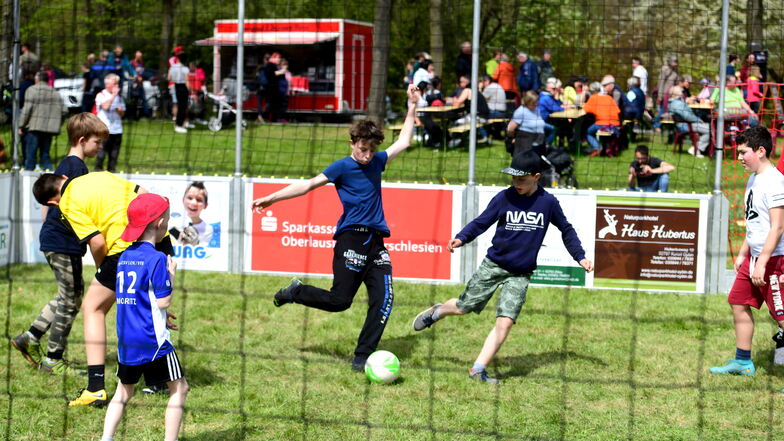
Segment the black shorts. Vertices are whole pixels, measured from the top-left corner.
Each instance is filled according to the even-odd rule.
[[[158,358],[148,363],[140,365],[125,365],[118,362],[117,374],[121,383],[126,385],[137,384],[143,374],[147,385],[161,384],[183,378],[185,375],[177,355],[175,351],[172,352],[164,356]]]
[[[116,291],[116,276],[118,263],[122,253],[118,253],[106,257],[101,265],[98,269],[95,275],[96,280],[103,286],[113,291]],[[161,241],[156,244],[155,249],[169,256],[173,256],[173,248],[170,237],[166,236]]]
[[[101,285],[113,291],[116,291],[116,280],[117,268],[121,253],[117,253],[109,256],[106,256],[100,266],[96,271],[95,278]]]

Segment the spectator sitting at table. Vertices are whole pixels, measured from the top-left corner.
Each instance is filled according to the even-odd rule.
[[[625,97],[622,115],[624,119],[642,121],[645,108],[645,95],[639,85],[639,80],[635,75],[627,79],[627,85],[628,89],[625,95]]]
[[[702,78],[699,83],[702,88],[697,97],[698,102],[702,103],[709,102],[712,92],[715,87],[712,87],[710,81],[706,78]]]
[[[748,126],[757,126],[758,122],[757,115],[746,102],[743,97],[741,90],[737,86],[737,78],[733,75],[727,75],[726,78],[724,112],[727,118],[740,119],[747,117]],[[719,102],[719,94],[720,88],[716,88],[712,93],[710,101],[718,108]]]
[[[470,124],[470,115],[469,115],[472,96],[472,91],[469,78],[465,76],[461,76],[459,82],[461,89],[460,96],[447,98],[447,103],[459,108],[464,106],[467,115],[455,121],[456,125]],[[489,115],[489,109],[488,104],[481,92],[477,95],[477,123],[484,123]],[[487,133],[484,127],[480,126],[478,129],[480,140],[476,141],[480,143],[486,139]]]
[[[418,85],[423,81],[430,84],[434,73],[433,71],[434,67],[431,60],[425,59],[419,63],[419,68],[414,72],[412,84]]]
[[[490,75],[484,75],[481,85],[481,88],[489,109],[488,119],[502,119],[507,118],[506,108],[506,95],[504,89],[497,83],[493,79]]]
[[[522,104],[515,111],[507,127],[507,138],[513,141],[513,147],[510,152],[513,157],[522,152],[533,149],[541,155],[545,153],[544,145],[545,139],[545,123],[540,114],[538,106],[539,96],[533,91],[527,91],[522,97]]]
[[[613,99],[611,94],[615,86],[614,82],[611,77],[605,76],[601,84],[599,93],[592,94],[583,109],[586,113],[594,115],[596,121],[586,130],[586,138],[591,148],[588,152],[592,157],[598,155],[601,151],[601,147],[595,134],[600,130],[612,131],[620,136],[619,128],[620,124],[619,117],[620,110]]]
[[[513,65],[510,63],[506,54],[502,54],[499,63],[492,76],[504,90],[506,95],[506,100],[514,100],[517,96],[517,87]]]
[[[683,91],[682,97],[687,104],[692,104],[696,102],[698,98],[693,97],[689,89],[693,79],[690,74],[685,74],[679,77],[676,85],[681,87]]]
[[[537,67],[535,63],[528,57],[527,53],[520,51],[517,56],[520,66],[517,78],[517,82],[521,95],[530,90],[537,91],[540,87]]]
[[[567,81],[561,99],[564,106],[582,107],[587,100],[587,88],[579,76],[571,76]]]
[[[631,162],[629,167],[628,186],[629,191],[634,191],[657,192],[655,191],[667,192],[669,183],[669,173],[676,169],[674,166],[658,158],[649,156],[649,150],[647,146],[643,145],[638,145],[635,151],[635,160]]]
[[[555,127],[549,122],[551,113],[560,112],[565,110],[559,98],[560,81],[552,77],[547,79],[545,85],[545,89],[540,92],[539,99],[537,107],[542,118],[545,122],[545,128],[546,138],[545,142],[547,145],[552,144],[556,134]]]
[[[436,147],[441,144],[443,137],[443,131],[440,125],[434,121],[430,114],[423,112],[418,112],[415,117],[415,125],[424,127],[423,145],[431,147]],[[440,77],[434,77],[430,83],[423,81],[418,84],[419,91],[425,91],[421,96],[417,106],[419,108],[444,105],[443,97],[439,89],[441,82]]]
[[[684,133],[688,132],[688,127],[686,123],[691,123],[691,130],[700,134],[697,147],[698,151],[695,153],[692,148],[687,149],[688,153],[700,157],[706,154],[709,146],[710,138],[710,124],[701,120],[692,110],[683,98],[683,89],[679,86],[674,86],[670,92],[670,101],[669,106],[670,114],[674,117],[683,121],[676,121],[676,128],[679,132]]]

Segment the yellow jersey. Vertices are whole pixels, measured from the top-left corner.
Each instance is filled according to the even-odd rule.
[[[121,240],[121,235],[128,223],[127,210],[130,203],[137,195],[138,186],[109,172],[94,172],[67,181],[63,189],[59,203],[59,208],[66,223],[76,235],[81,243],[85,243],[97,234],[101,234],[106,239],[107,256],[121,253],[132,243]]]

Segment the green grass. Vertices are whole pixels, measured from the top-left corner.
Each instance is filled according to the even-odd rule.
[[[699,440],[780,439],[784,400],[778,389],[784,386],[783,370],[772,365],[771,321],[761,312],[753,349],[759,374],[752,378],[711,376],[706,368],[732,357],[734,345],[732,321],[725,297],[533,287],[517,326],[490,369],[504,381],[500,388],[470,381],[465,374],[493,323],[493,305],[482,314],[448,318],[426,332],[414,334],[409,328],[412,317],[431,302],[459,295],[461,286],[396,283],[396,305],[380,347],[396,353],[403,363],[400,381],[388,386],[371,385],[362,375],[351,371],[348,364],[363,318],[364,289],[350,311],[331,314],[294,305],[273,308],[270,295],[288,279],[279,277],[183,272],[178,275],[173,309],[182,329],[173,335],[191,387],[181,440],[473,440]],[[84,380],[49,377],[35,371],[6,344],[0,390],[0,436],[10,440],[99,440],[104,410],[65,407],[65,398],[84,386]],[[11,266],[2,289],[7,303],[2,315],[8,337],[26,329],[43,304],[54,294],[55,282],[47,266]],[[165,397],[135,396],[116,440],[162,439]],[[75,324],[67,357],[84,365],[81,315]],[[114,391],[115,344],[112,317],[109,321],[109,390]],[[329,279],[316,279],[309,282],[328,288]]]
[[[119,170],[136,173],[163,173],[201,175],[228,175],[234,173],[235,155],[235,133],[233,125],[213,134],[202,125],[185,135],[173,133],[173,123],[157,120],[144,120],[137,122],[126,121],[119,163]],[[243,133],[242,172],[248,176],[279,177],[310,177],[321,172],[330,163],[348,154],[348,125],[280,124],[251,124]],[[416,142],[385,171],[384,180],[408,182],[464,184],[468,177],[468,147],[444,150],[424,147]],[[666,143],[665,137],[658,135],[640,140],[651,148],[651,154],[678,167],[671,175],[671,191],[707,193],[713,188],[714,163],[707,159],[698,159],[685,153],[673,154],[671,145]],[[590,158],[576,155],[576,175],[580,188],[606,189],[625,189],[629,163],[635,156],[631,147],[616,158]],[[476,154],[476,182],[486,185],[507,185],[510,179],[499,171],[508,166],[510,159],[501,140],[496,140],[489,146],[478,146]],[[53,147],[53,156],[55,160],[67,153],[64,133],[57,138]],[[391,132],[387,134],[383,149],[393,141]],[[7,125],[0,133],[2,139],[8,139]],[[88,167],[92,168],[94,163],[88,160]]]

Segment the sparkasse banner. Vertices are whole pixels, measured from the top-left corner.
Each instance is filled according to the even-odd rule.
[[[333,237],[342,208],[334,186],[328,185],[316,189],[301,197],[279,202],[264,210],[256,211],[250,216],[246,232],[250,237],[247,252],[251,256],[246,261],[246,271],[310,275],[331,275],[334,241]],[[396,278],[447,281],[459,281],[459,254],[450,254],[445,247],[454,233],[454,212],[461,209],[461,192],[444,186],[385,186],[382,189],[384,212],[392,235],[384,240],[392,261],[393,273]],[[290,181],[253,182],[246,193],[249,197],[247,207],[255,199],[272,193],[286,186]]]

